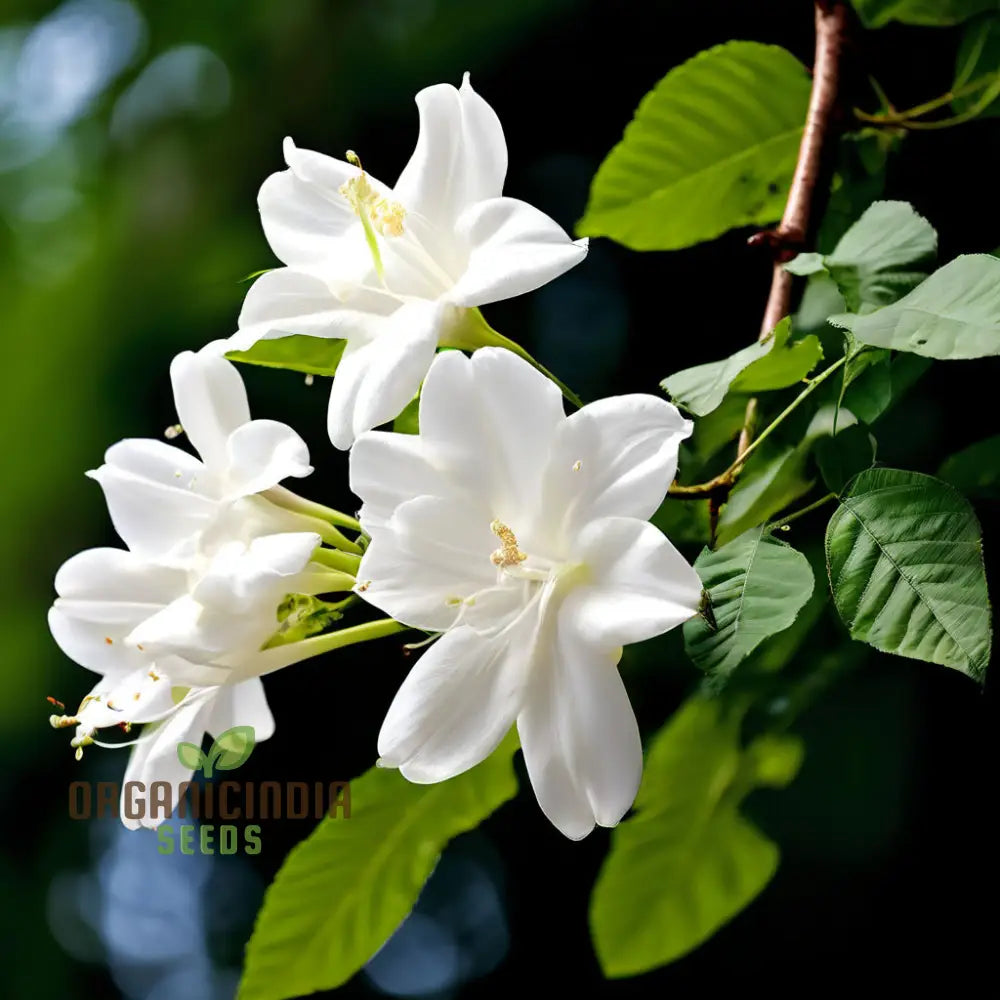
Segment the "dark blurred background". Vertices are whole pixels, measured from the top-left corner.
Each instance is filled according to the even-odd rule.
[[[54,573],[79,548],[115,543],[98,487],[82,477],[118,437],[157,436],[174,420],[167,371],[172,354],[232,333],[248,274],[274,263],[258,226],[256,188],[281,162],[281,137],[340,156],[357,149],[371,173],[392,183],[416,139],[415,91],[471,70],[473,83],[501,115],[512,157],[506,193],[530,200],[570,228],[583,211],[589,179],[643,95],[670,67],[710,45],[738,37],[778,43],[811,61],[812,5],[804,0],[671,2],[667,0],[356,0],[3,1],[0,7],[0,299],[3,556],[0,829],[0,993],[11,998],[217,999],[233,996],[242,950],[265,884],[310,822],[265,825],[259,857],[160,856],[153,836],[128,834],[114,822],[72,822],[65,795],[71,779],[120,778],[125,756],[93,750],[77,765],[65,735],[49,731],[47,694],[76,705],[92,679],[58,653],[44,623]],[[754,985],[780,996],[885,982],[900,988],[945,974],[959,996],[993,971],[997,763],[995,682],[982,691],[955,671],[872,654],[795,725],[807,744],[805,766],[791,789],[756,794],[748,810],[784,850],[781,871],[762,897],[705,946],[673,966],[631,981],[604,983],[589,945],[585,904],[609,838],[605,831],[571,844],[545,822],[528,791],[447,852],[411,920],[344,993],[406,996],[505,995],[528,985],[612,997]],[[585,396],[651,390],[669,372],[730,353],[756,336],[771,265],[737,233],[677,253],[637,255],[598,239],[585,264],[538,293],[486,310],[492,325],[521,342]],[[278,736],[257,748],[242,778],[351,778],[372,764],[380,718],[408,665],[397,642],[317,660],[267,680]],[[939,229],[943,258],[1000,245],[996,196],[1000,125],[990,119],[943,133],[911,135],[889,166],[886,194],[910,200]],[[879,460],[932,473],[957,448],[995,432],[997,362],[939,364],[886,420]],[[847,55],[846,102],[877,108],[865,75],[874,71],[898,107],[909,106],[948,90],[958,32],[894,27],[854,38]],[[324,440],[325,386],[290,373],[245,371],[255,414],[289,420],[309,439],[317,471],[302,492],[350,510],[344,458]],[[698,681],[675,636],[623,662],[645,733],[656,730]],[[998,570],[996,509],[980,503],[992,579]],[[828,621],[799,657],[837,649],[844,633]]]

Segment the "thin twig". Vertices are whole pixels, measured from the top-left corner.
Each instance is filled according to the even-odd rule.
[[[822,151],[837,96],[839,81],[839,61],[847,15],[846,6],[842,1],[830,4],[819,1],[815,3],[816,43],[812,87],[806,120],[795,170],[784,212],[776,232],[781,243],[799,245],[804,243],[809,223],[811,204],[820,170]],[[793,275],[785,269],[780,254],[773,266],[771,287],[758,338],[764,340],[781,319],[790,313]],[[748,401],[736,455],[745,453],[751,441],[757,413],[757,400],[753,397]]]
[[[776,251],[770,290],[757,341],[765,340],[781,319],[790,313],[793,275],[784,269],[788,247],[803,245],[808,230],[811,205],[821,167],[821,156],[837,96],[839,81],[839,61],[847,16],[846,3],[817,0],[815,5],[816,43],[812,88],[799,154],[782,219],[768,240]],[[709,497],[716,506],[727,496],[745,459],[751,451],[758,406],[755,397],[748,401],[736,451],[737,458],[727,470],[708,482],[690,486],[671,485],[670,496],[692,499]]]

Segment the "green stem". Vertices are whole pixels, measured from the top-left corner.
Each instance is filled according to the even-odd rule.
[[[483,346],[493,346],[507,349],[529,363],[554,383],[571,403],[579,409],[585,405],[579,396],[521,346],[490,327],[478,308],[469,308],[466,314],[473,322],[463,324],[453,332],[451,336],[442,341],[442,346],[450,347],[471,351]]]
[[[988,98],[984,104],[982,99],[974,105],[975,113],[973,117],[994,99],[996,95],[990,93],[999,80],[996,76],[988,75],[963,86],[958,87],[938,97],[911,108],[890,113],[873,115],[856,108],[853,113],[859,120],[880,125],[895,125],[911,128],[921,128],[944,127],[944,123],[919,123],[912,120],[945,106],[957,99],[971,94],[991,84]],[[946,121],[951,124],[959,124],[958,119],[966,120],[967,112]]]
[[[313,554],[312,560],[327,567],[344,572],[356,577],[361,560],[359,555],[337,549],[318,548]]]
[[[409,626],[387,618],[333,631],[299,641],[260,650],[255,657],[252,671],[258,676],[272,672],[303,660],[355,644],[374,640],[408,630]]]
[[[349,539],[333,526],[337,525],[359,533],[362,531],[360,523],[355,519],[341,512],[301,497],[282,486],[276,486],[259,494],[272,503],[284,509],[321,522],[326,525],[325,529],[316,528],[324,537],[324,541],[340,549],[360,555],[363,550],[357,543]]]
[[[810,504],[775,522],[769,527],[773,530],[778,530],[782,529],[794,521],[826,504],[831,500],[837,500],[837,494],[831,492]]]
[[[749,457],[790,414],[830,376],[844,365],[847,359],[846,354],[817,376],[810,380],[809,384],[755,439],[734,461],[721,477],[731,477],[746,461]]]

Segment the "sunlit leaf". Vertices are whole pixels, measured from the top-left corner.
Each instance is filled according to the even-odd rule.
[[[826,536],[828,570],[835,603],[852,636],[884,651],[952,667],[981,680],[989,659],[991,643],[991,614],[983,563],[980,525],[968,501],[949,485],[930,476],[893,469],[869,469],[853,480],[828,526]]]
[[[988,254],[972,254],[959,257],[937,270],[911,292],[893,304],[866,315],[842,314],[829,318],[832,324],[850,330],[858,341],[873,346],[898,350],[943,360],[976,358],[1000,354],[1000,260]]]
[[[800,381],[813,369],[822,357],[822,348],[817,337],[810,335],[789,344],[791,321],[786,317],[778,325],[766,341],[752,344],[725,359],[684,370],[664,379],[661,386],[670,396],[675,404],[698,416],[703,416],[718,407],[730,390],[747,394],[783,388]]]
[[[338,366],[346,344],[344,340],[296,335],[274,339],[260,340],[247,351],[227,352],[226,357],[231,361],[275,368],[290,369],[308,374],[329,376],[334,374]]]
[[[482,765],[447,781],[424,786],[408,782],[397,770],[374,767],[350,784],[351,818],[327,817],[308,838],[291,851],[267,892],[246,952],[246,964],[238,996],[242,1000],[282,1000],[337,987],[354,975],[386,941],[408,914],[447,843],[458,834],[474,828],[518,791],[511,760],[516,743],[512,734]]]
[[[707,50],[672,70],[642,101],[620,143],[612,150],[595,175],[585,215],[577,226],[580,235],[607,236],[636,250],[674,249],[711,239],[734,227],[772,222],[781,215],[795,165],[810,92],[809,76],[800,62],[783,48],[738,40]]]

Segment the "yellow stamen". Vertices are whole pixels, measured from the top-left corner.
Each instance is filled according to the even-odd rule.
[[[513,531],[498,519],[494,519],[490,525],[490,530],[501,540],[501,547],[493,552],[490,557],[491,562],[500,568],[518,565],[526,559],[527,555],[519,550],[517,539]]]

